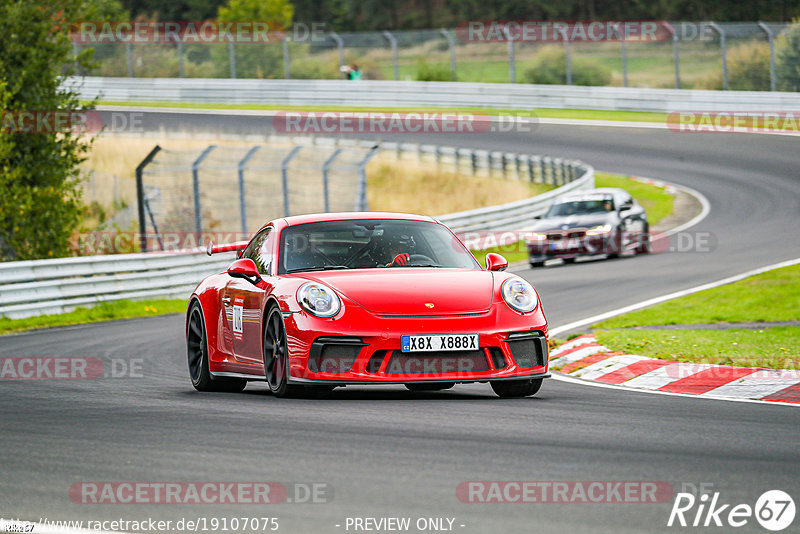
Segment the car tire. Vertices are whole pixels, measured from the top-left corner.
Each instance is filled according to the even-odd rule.
[[[615,259],[619,258],[622,252],[623,243],[622,242],[622,232],[619,228],[615,228],[615,231],[612,243],[610,245],[614,251],[614,252],[607,253],[607,259]]]
[[[539,268],[544,266],[544,261],[532,261],[534,262],[530,262],[530,267],[533,268]]]
[[[543,379],[538,379],[499,381],[492,381],[490,384],[494,392],[501,398],[518,398],[531,396],[536,394],[540,389]]]
[[[264,332],[263,353],[265,372],[265,378],[270,390],[275,397],[281,398],[302,396],[306,391],[303,386],[288,384],[288,348],[285,327],[280,309],[273,305],[268,310],[266,314],[267,319],[264,325]]]
[[[575,257],[570,257],[572,258],[563,258],[563,262],[566,264],[571,264],[575,263],[576,259]]]
[[[649,225],[646,225],[642,235],[640,236],[638,244],[636,248],[636,253],[641,254],[650,253],[652,250],[651,242],[651,238],[649,230]]]
[[[455,382],[443,382],[423,383],[408,383],[404,384],[406,388],[410,391],[418,392],[427,391],[437,391],[446,390],[451,388],[455,386]]]
[[[189,309],[187,324],[187,357],[191,382],[196,390],[206,392],[241,392],[246,386],[247,381],[242,379],[220,378],[215,379],[211,376],[209,366],[207,333],[201,305],[196,299]]]

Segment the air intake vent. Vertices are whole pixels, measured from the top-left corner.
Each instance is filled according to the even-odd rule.
[[[309,356],[308,367],[310,371],[324,373],[344,373],[350,370],[358,355],[361,349],[365,345],[359,338],[344,338],[329,337],[325,338],[319,338],[312,344]]]
[[[547,346],[545,337],[537,333],[529,333],[517,333],[509,335],[507,342],[512,355],[517,365],[521,367],[535,367],[544,366],[547,360]]]

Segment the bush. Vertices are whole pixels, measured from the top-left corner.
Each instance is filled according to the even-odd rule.
[[[729,89],[733,90],[754,91],[770,91],[769,52],[769,44],[761,41],[750,41],[736,46],[730,49],[727,54],[728,79]],[[700,88],[721,90],[723,86],[721,67],[719,71],[702,79],[698,84]]]
[[[307,51],[301,55],[295,54],[301,58],[290,60],[291,77],[295,79],[341,79],[342,75],[339,71],[339,67],[338,60],[332,61],[327,58],[313,55],[309,56]]]
[[[782,91],[800,91],[800,19],[795,19],[793,24],[786,29],[776,40],[775,47],[777,88]]]
[[[566,54],[563,47],[555,45],[543,47],[536,55],[532,67],[525,71],[524,76],[525,82],[535,84],[566,84]],[[573,84],[587,86],[604,86],[610,84],[612,74],[610,70],[600,65],[595,64],[586,59],[572,56],[571,59]]]
[[[452,81],[451,71],[449,66],[421,61],[417,63],[417,71],[415,79],[417,81]]]

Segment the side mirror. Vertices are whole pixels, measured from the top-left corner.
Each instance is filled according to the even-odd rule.
[[[508,266],[508,262],[502,255],[495,253],[488,253],[485,258],[486,267],[488,271],[504,271]]]
[[[254,285],[261,281],[261,278],[256,265],[252,259],[248,258],[240,259],[235,261],[228,267],[227,272],[231,277],[238,278],[242,278],[247,280]]]

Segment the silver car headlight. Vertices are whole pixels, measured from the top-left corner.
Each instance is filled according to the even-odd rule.
[[[538,297],[533,287],[529,282],[517,277],[513,277],[506,280],[501,287],[501,292],[504,300],[511,308],[522,313],[527,313],[535,310],[538,304]]]
[[[340,311],[342,304],[337,294],[330,288],[322,284],[314,282],[308,282],[299,287],[297,294],[297,300],[301,307],[309,313],[315,316],[323,318],[329,318],[334,316]]]

